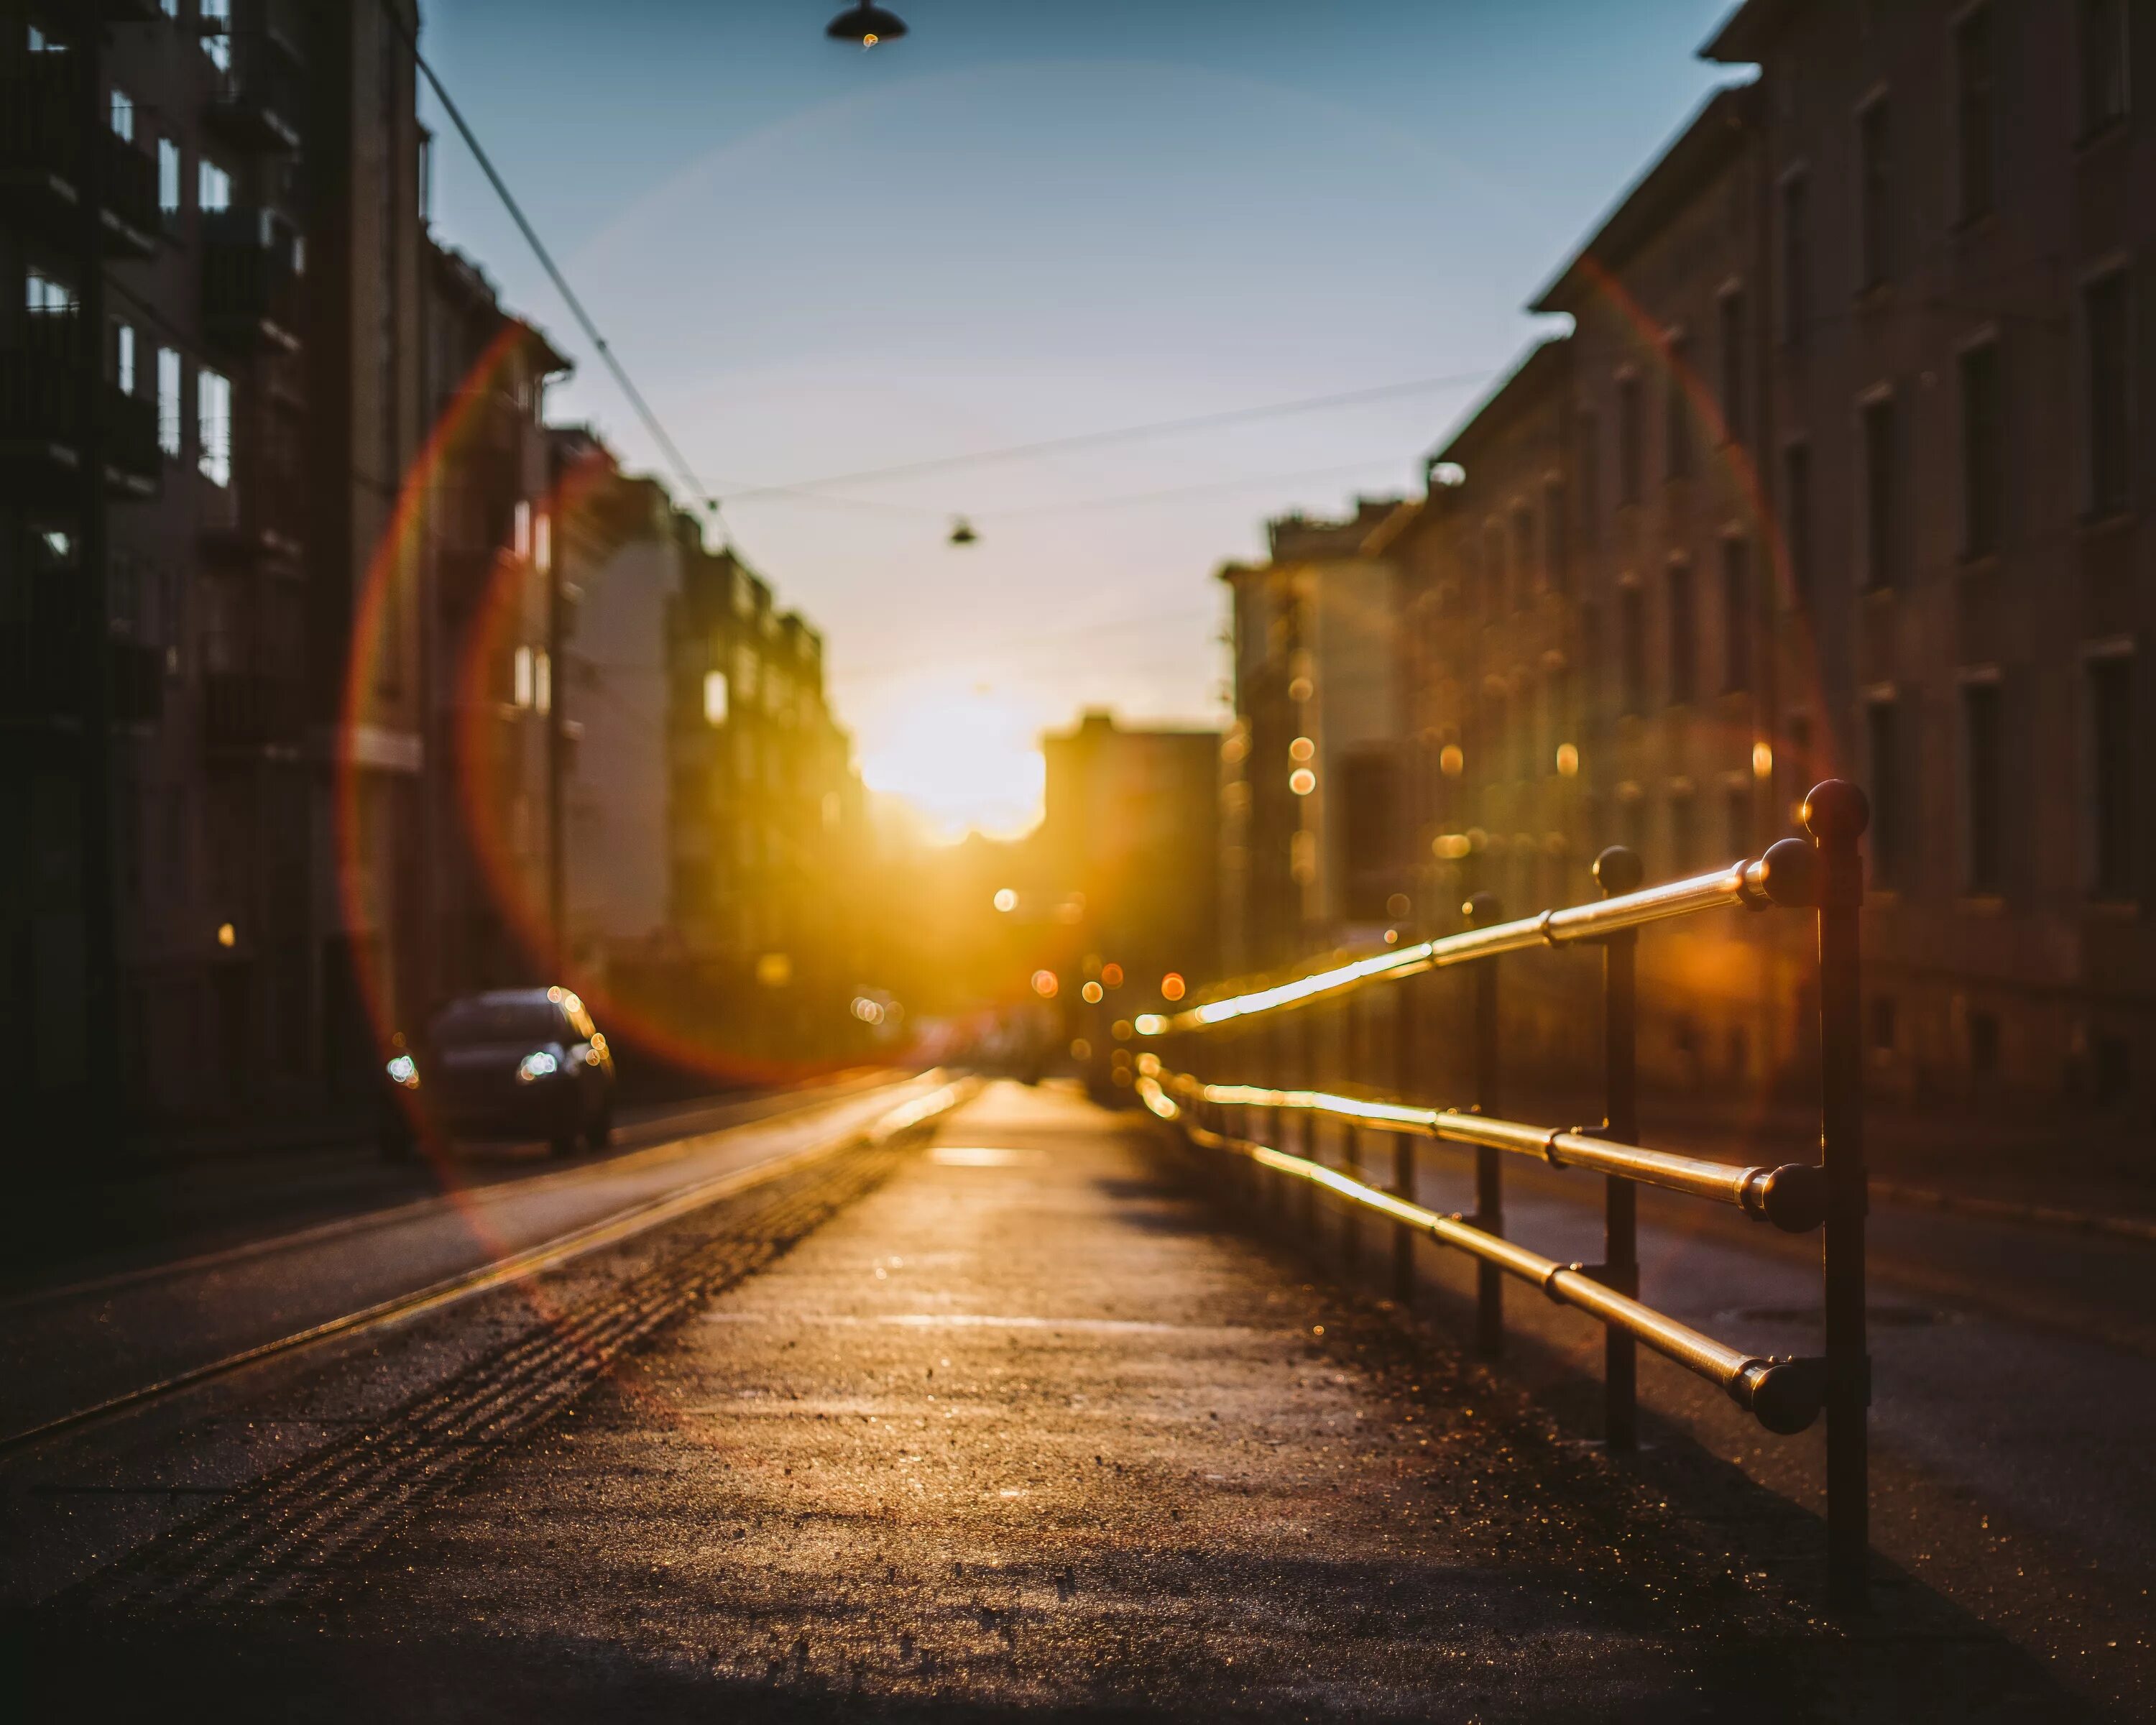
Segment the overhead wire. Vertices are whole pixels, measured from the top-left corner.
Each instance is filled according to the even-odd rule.
[[[415,33],[390,0],[379,0],[382,11],[403,42],[413,59],[497,196],[588,340],[591,341],[632,408],[666,459],[677,480],[715,516],[721,511],[721,501],[697,476],[566,278],[441,80],[419,49]]]
[[[932,458],[812,479],[740,489],[728,493],[726,501],[739,501],[773,495],[818,495],[817,488],[861,483],[1011,460],[1168,434],[1178,431],[1207,429],[1484,382],[1490,374],[1486,369],[1418,378],[1348,391],[1150,422]]]

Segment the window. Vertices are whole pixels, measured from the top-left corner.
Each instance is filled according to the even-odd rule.
[[[1545,481],[1543,505],[1546,576],[1549,585],[1559,593],[1570,591],[1570,539],[1564,488],[1561,480],[1553,477]]]
[[[531,553],[532,533],[532,513],[530,501],[520,498],[512,507],[512,552],[518,559],[528,559]]]
[[[1989,7],[1979,5],[1965,15],[1955,31],[1958,136],[1959,159],[1959,218],[1966,223],[1989,213],[1994,205],[1995,131],[1992,20]]]
[[[73,288],[33,269],[26,273],[26,310],[32,317],[64,317],[72,315],[78,306]]]
[[[173,349],[161,347],[157,352],[157,373],[159,448],[167,455],[177,459],[182,452],[182,362],[180,354]]]
[[[109,119],[111,129],[115,135],[125,141],[132,142],[136,136],[136,105],[131,98],[116,86],[110,90]]]
[[[716,726],[723,725],[728,718],[728,680],[724,670],[713,670],[707,672],[703,679],[702,693],[703,716],[707,725]]]
[[[1686,476],[1691,470],[1691,432],[1686,386],[1690,368],[1689,343],[1682,336],[1673,336],[1668,342],[1666,405],[1666,476],[1672,480]]]
[[[1646,805],[1636,786],[1632,786],[1630,795],[1620,800],[1619,820],[1620,842],[1645,864],[1648,855],[1646,829]]]
[[[551,656],[542,649],[533,655],[533,706],[538,713],[545,714],[552,711],[552,684]]]
[[[230,485],[232,477],[232,443],[233,433],[232,385],[227,377],[205,367],[198,374],[197,417],[198,443],[198,470],[219,488]]]
[[[1697,685],[1697,623],[1693,572],[1690,563],[1678,559],[1669,565],[1666,580],[1668,639],[1668,698],[1672,704],[1688,703],[1696,698]]]
[[[521,644],[514,649],[511,664],[512,675],[512,702],[517,707],[528,709],[532,706],[534,698],[534,657],[532,649],[529,645]]]
[[[1858,118],[1858,153],[1860,182],[1860,288],[1868,290],[1883,284],[1890,278],[1893,218],[1889,151],[1888,106],[1884,96],[1868,104]]]
[[[1810,319],[1811,238],[1810,226],[1808,177],[1799,172],[1784,180],[1781,189],[1784,341],[1794,344],[1802,340]]]
[[[1799,605],[1810,604],[1813,594],[1815,565],[1812,510],[1811,453],[1809,443],[1799,442],[1789,445],[1784,454],[1784,487],[1783,528],[1793,598]]]
[[[113,376],[121,394],[132,397],[136,390],[136,332],[131,325],[118,321],[114,326]]]
[[[1617,385],[1619,506],[1637,505],[1640,501],[1643,485],[1642,449],[1642,407],[1640,382],[1636,375],[1620,377]]]
[[[2118,270],[2087,285],[2082,295],[2085,331],[2088,510],[2093,518],[2124,511],[2129,501],[2132,379],[2129,372],[2128,300],[2126,272]]]
[[[1681,877],[1697,867],[1697,797],[1688,789],[1672,792],[1669,803],[1669,815],[1671,845],[1671,866],[1674,875]]]
[[[1725,440],[1742,443],[1745,411],[1745,301],[1742,290],[1732,290],[1721,295],[1718,308],[1722,372],[1722,411]]]
[[[2123,118],[2128,106],[2127,17],[2126,0],[2082,0],[2079,9],[2081,70],[2082,122],[2084,135],[2093,134]]]
[[[2134,829],[2133,660],[2130,655],[2117,655],[2092,660],[2088,665],[2091,794],[2093,856],[2092,886],[2097,897],[2123,901],[2135,896],[2137,860]]]
[[[1969,683],[1963,688],[1964,836],[1965,883],[1970,893],[1994,896],[2003,889],[2003,781],[2000,688],[1995,680]]]
[[[1999,347],[1994,341],[1988,341],[1963,351],[1958,365],[1962,414],[1963,547],[1964,557],[1975,559],[1999,550],[2006,473],[2004,455],[2005,421],[2002,408]]]
[[[1619,641],[1620,691],[1625,714],[1638,714],[1644,711],[1645,684],[1645,625],[1644,590],[1635,583],[1621,588],[1619,596]]]
[[[230,0],[200,0],[200,40],[206,56],[221,73],[230,70],[232,59]]]
[[[1874,591],[1888,589],[1897,578],[1898,517],[1899,506],[1894,404],[1891,398],[1880,398],[1864,405],[1861,416],[1861,449],[1864,468],[1863,524],[1866,588]]]
[[[1511,566],[1512,578],[1512,599],[1515,608],[1525,608],[1535,588],[1535,538],[1533,515],[1526,503],[1515,504],[1511,512]]]
[[[552,552],[551,513],[542,510],[534,517],[532,524],[532,562],[538,572],[544,574],[551,572]]]
[[[1865,711],[1869,781],[1867,787],[1873,814],[1870,831],[1873,880],[1882,888],[1891,890],[1902,886],[1907,862],[1904,853],[1908,828],[1902,772],[1898,705],[1892,697],[1871,701]]]
[[[1580,493],[1582,542],[1593,547],[1599,542],[1602,499],[1599,416],[1592,412],[1581,413],[1578,424],[1577,470]]]
[[[206,157],[198,161],[198,208],[205,212],[225,211],[231,207],[231,181],[228,172]]]
[[[1751,857],[1754,840],[1753,796],[1749,787],[1732,785],[1726,788],[1724,803],[1725,838],[1727,855],[1732,859]]]
[[[176,216],[182,209],[182,157],[179,145],[171,138],[159,138],[157,149],[160,211],[167,217]]]
[[[1876,995],[1871,1002],[1871,1042],[1876,1055],[1891,1055],[1897,1043],[1897,1017],[1896,1002],[1892,996]]]
[[[1733,535],[1722,541],[1723,691],[1740,692],[1751,687],[1753,621],[1752,581],[1748,542]]]

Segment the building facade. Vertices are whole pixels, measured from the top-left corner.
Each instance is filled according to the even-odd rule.
[[[680,959],[661,985],[668,1021],[687,1039],[691,1057],[721,1069],[752,1063],[824,1058],[851,1044],[860,1027],[848,1014],[864,952],[865,926],[875,913],[867,891],[865,814],[850,739],[830,711],[825,685],[822,636],[798,614],[779,607],[769,585],[728,547],[708,548],[695,521],[676,514],[672,526],[680,580],[666,649],[670,677],[666,737],[671,783],[669,892]]]
[[[1851,0],[1748,0],[1704,50],[1758,76],[1713,94],[1531,305],[1572,326],[1539,346],[1431,459],[1428,497],[1372,543],[1399,567],[1397,648],[1411,843],[1438,925],[1471,890],[1522,910],[1590,896],[1586,865],[1607,843],[1636,850],[1653,880],[1720,865],[1790,830],[1804,789],[1833,773],[1864,783],[1875,804],[1866,934],[1869,1068],[1882,1095],[2148,1103],[2156,1092],[2156,962],[2144,922],[2156,873],[2146,651],[2156,597],[2154,311],[2149,257],[2156,147],[2134,94],[2156,75],[2156,33],[2127,4],[1868,6]],[[1797,935],[1768,917],[1660,937],[1642,948],[1642,1068],[1664,1082],[1743,1093],[1806,1070],[1815,1009]],[[1523,1036],[1538,1016],[1522,970]]]
[[[1363,499],[1340,521],[1289,516],[1267,523],[1269,559],[1264,565],[1227,564],[1218,572],[1232,601],[1235,716],[1221,749],[1224,959],[1232,972],[1276,965],[1327,944],[1373,937],[1407,916],[1404,807],[1392,566],[1372,542],[1402,507],[1395,499]]]
[[[2156,946],[2147,918],[2156,883],[2156,746],[2147,660],[2156,604],[2156,18],[2128,0],[2073,4],[1768,4],[1751,0],[1707,44],[1707,59],[1758,67],[1759,208],[1770,233],[1762,349],[1768,386],[1760,475],[1790,570],[1782,621],[1794,663],[1782,695],[1779,755],[1810,771],[1846,770],[1872,792],[1871,896],[1866,920],[1870,1060],[1875,1084],[1902,1095],[2075,1096],[2101,1103],[2156,1101]]]
[[[416,254],[418,142],[403,9],[165,0],[90,7],[13,0],[0,26],[0,268],[12,283],[0,319],[0,614],[9,661],[5,802],[33,837],[4,917],[13,1000],[43,1108],[161,1119],[312,1111],[358,1080],[367,1056],[362,983],[395,991],[410,958],[399,940],[419,812],[418,638],[410,625],[382,644],[363,724],[344,723],[345,680],[375,544],[417,436]],[[351,829],[338,816],[340,781],[357,786]]]
[[[407,553],[413,558],[428,691],[427,856],[422,916],[430,934],[412,1010],[470,988],[547,981],[556,861],[548,844],[558,797],[554,778],[556,532],[546,392],[570,367],[532,326],[506,313],[482,271],[454,250],[429,243],[424,336],[429,434],[425,452],[405,484],[413,506]]]

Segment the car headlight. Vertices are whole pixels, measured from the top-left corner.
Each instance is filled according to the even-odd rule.
[[[517,1076],[521,1081],[530,1082],[553,1075],[558,1070],[559,1063],[555,1055],[547,1050],[539,1050],[526,1055],[520,1063]]]
[[[387,1062],[388,1075],[399,1086],[408,1088],[417,1088],[420,1081],[415,1060],[408,1054],[399,1054]]]

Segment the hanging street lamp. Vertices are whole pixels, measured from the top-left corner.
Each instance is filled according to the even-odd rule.
[[[858,3],[834,18],[827,26],[825,34],[832,39],[855,43],[864,48],[871,48],[881,43],[894,41],[907,33],[907,25],[895,13],[867,0],[860,0]]]

